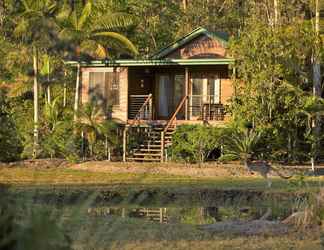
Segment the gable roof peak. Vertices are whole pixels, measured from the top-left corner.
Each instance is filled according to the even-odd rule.
[[[190,42],[194,39],[201,35],[205,35],[209,37],[217,40],[225,47],[227,47],[228,42],[229,38],[228,34],[225,32],[210,32],[206,29],[203,27],[197,27],[197,28],[193,30],[193,31],[177,40],[169,45],[163,48],[159,51],[151,56],[152,59],[160,59],[171,53],[179,48],[184,45]]]

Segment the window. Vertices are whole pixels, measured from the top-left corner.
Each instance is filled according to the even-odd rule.
[[[103,72],[90,72],[89,75],[89,99],[91,103],[95,103],[98,105],[103,106],[106,101],[105,88],[104,81],[105,83],[104,78],[105,76]]]
[[[120,102],[119,83],[119,72],[115,69],[111,72],[89,72],[89,98],[90,102],[95,103],[100,106],[104,108],[111,106],[118,106]]]
[[[107,91],[108,104],[110,105],[117,106],[120,104],[119,82],[120,81],[119,76],[119,72],[116,71],[116,69],[114,69],[114,72],[106,72],[105,75],[105,80]]]
[[[220,79],[216,78],[209,78],[208,81],[208,86],[207,95],[211,97],[210,102],[213,104],[219,104],[220,102]]]

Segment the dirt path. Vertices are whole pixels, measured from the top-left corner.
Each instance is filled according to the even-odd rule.
[[[103,162],[88,162],[71,166],[72,169],[82,170],[94,172],[113,173],[153,174],[174,175],[180,176],[201,177],[221,177],[230,176],[251,177],[251,175],[243,166],[238,163],[226,164],[220,164],[214,163],[204,164],[199,167],[198,165],[183,164],[169,163],[162,164],[158,163],[114,163],[102,161]]]

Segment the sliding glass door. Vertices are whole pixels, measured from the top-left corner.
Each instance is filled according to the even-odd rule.
[[[185,79],[183,74],[159,74],[157,77],[157,83],[158,85],[157,90],[158,102],[157,109],[158,119],[169,119],[175,112],[177,107],[181,101],[185,94]],[[177,114],[177,119],[184,119],[184,108]]]
[[[191,94],[189,100],[189,113],[190,119],[196,120],[203,118],[203,112],[206,107],[210,107],[210,105],[219,104],[220,102],[220,80],[218,76],[214,74],[205,75],[199,74],[193,74],[191,80]]]

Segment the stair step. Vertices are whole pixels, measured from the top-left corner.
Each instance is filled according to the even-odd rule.
[[[159,152],[162,150],[158,149],[154,149],[142,148],[138,150],[142,151],[140,152]]]
[[[139,146],[147,148],[149,147],[156,148],[160,148],[161,147],[160,143],[159,145],[155,144],[149,144],[151,145],[143,144]]]
[[[126,158],[127,161],[141,161],[154,162],[152,161],[156,162],[160,162],[162,160],[158,158],[149,158],[151,159],[145,158]]]
[[[154,124],[148,124],[145,129],[137,132],[142,132],[142,137],[143,141],[133,150],[133,154],[128,157],[127,161],[150,162],[161,162],[161,134],[165,129],[165,125],[159,124],[160,125]],[[172,145],[172,137],[176,130],[176,125],[171,125],[168,129],[164,134],[164,147],[167,148]],[[133,116],[136,116],[135,111],[138,112],[139,108],[135,108],[130,111],[134,112]],[[134,103],[136,104],[136,100]]]
[[[154,130],[160,132],[161,132],[166,128],[163,127],[159,128],[155,127]],[[174,128],[170,127],[170,129],[169,127],[167,131],[173,131],[177,128]]]
[[[158,154],[154,153],[156,154],[152,153],[135,153],[132,155],[137,156],[145,156],[156,157],[160,157],[161,155],[162,154]]]
[[[161,143],[161,140],[144,140],[144,142],[151,143],[157,143],[155,144],[160,143]],[[166,144],[171,142],[171,140],[167,140],[166,138],[165,143]]]

